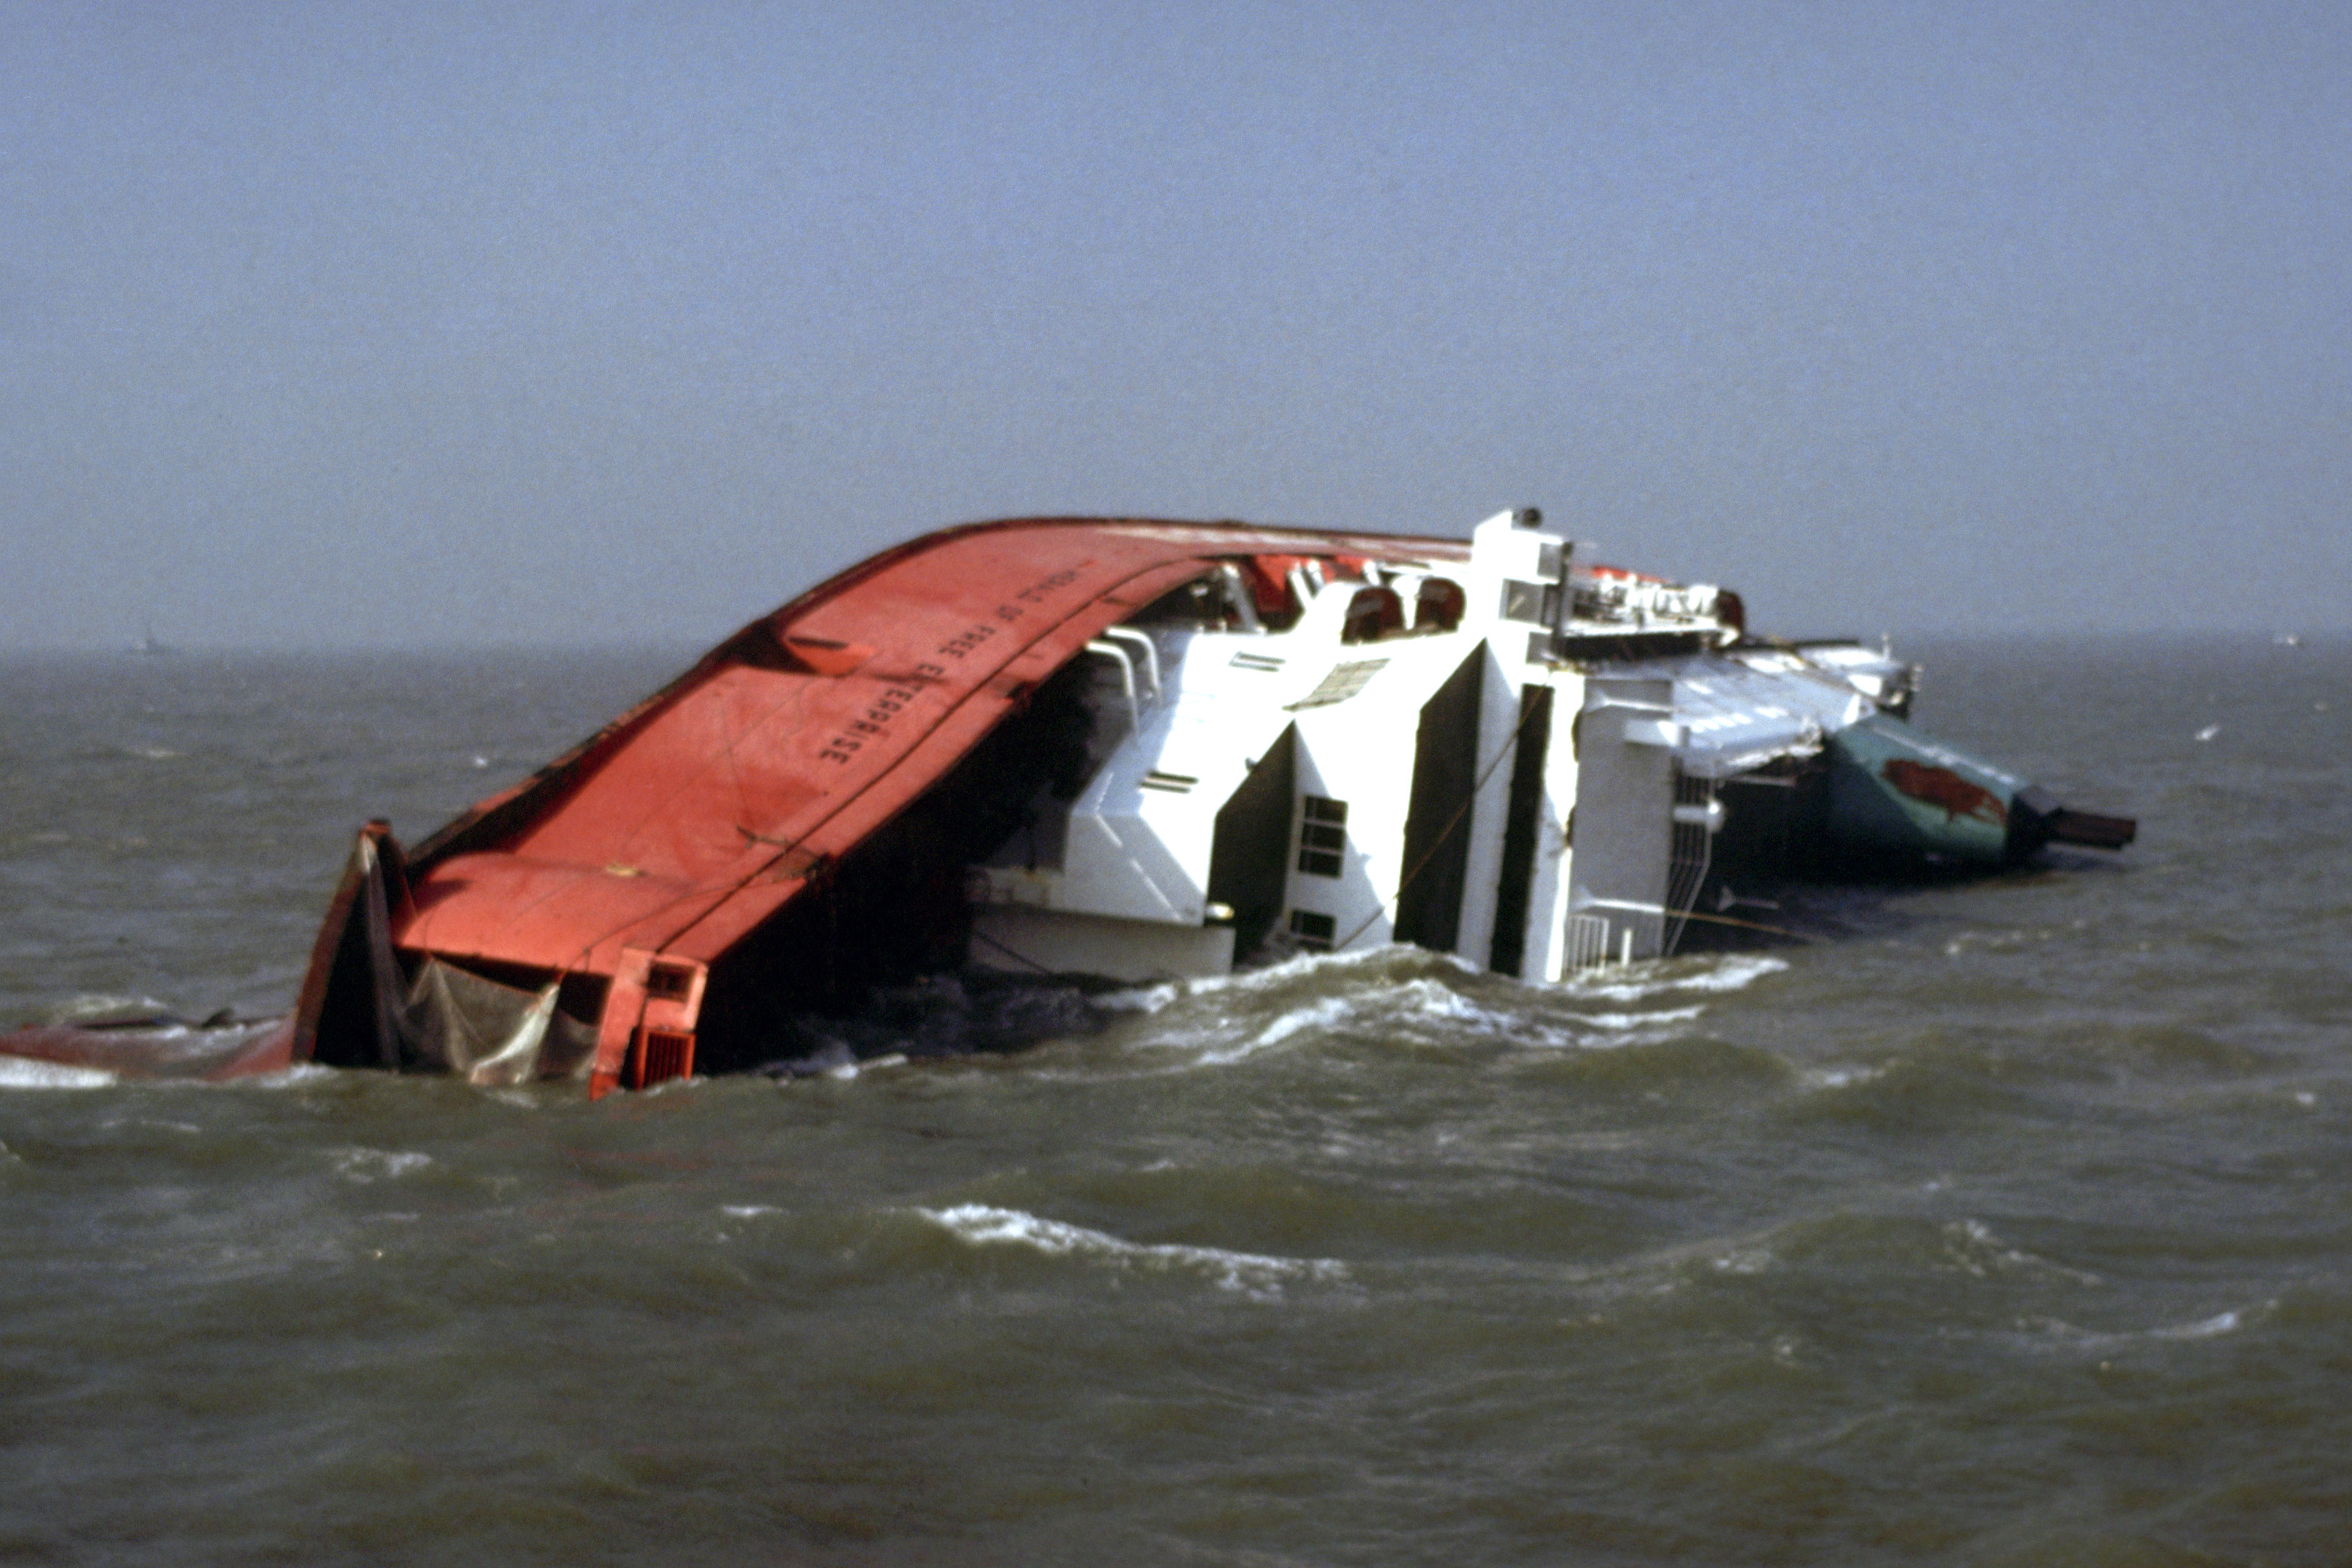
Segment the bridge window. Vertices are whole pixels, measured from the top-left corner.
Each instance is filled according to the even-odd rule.
[[[1345,802],[1308,795],[1303,800],[1297,869],[1301,872],[1337,879],[1342,875],[1347,839],[1345,826],[1348,807]]]
[[[1449,579],[1432,577],[1422,581],[1416,595],[1413,630],[1417,632],[1438,631],[1452,632],[1460,626],[1466,605],[1465,592],[1459,584]]]
[[[1292,910],[1289,918],[1289,929],[1297,948],[1306,951],[1327,952],[1331,949],[1336,934],[1336,923],[1333,916],[1303,910]]]
[[[1383,586],[1370,586],[1358,590],[1351,600],[1343,626],[1341,642],[1350,644],[1375,641],[1404,629],[1402,604],[1395,590]]]

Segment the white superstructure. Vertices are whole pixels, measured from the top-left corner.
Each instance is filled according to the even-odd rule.
[[[1817,751],[1824,734],[1873,710],[1877,693],[1907,689],[1907,667],[1845,644],[1830,658],[1812,649],[1745,647],[1734,595],[1574,563],[1572,543],[1522,510],[1478,525],[1467,563],[1366,563],[1357,576],[1292,568],[1280,608],[1262,605],[1234,569],[1109,632],[1082,655],[1081,693],[1089,721],[1083,779],[1039,788],[1026,823],[968,875],[974,964],[1024,973],[1083,973],[1126,980],[1217,974],[1253,959],[1412,941],[1526,979],[1552,979],[1586,963],[1651,957],[1669,949],[1724,816],[1715,789],[1726,778]]]

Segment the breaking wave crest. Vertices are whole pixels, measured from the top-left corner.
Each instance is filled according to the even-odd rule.
[[[943,1210],[919,1208],[916,1213],[971,1246],[1020,1246],[1049,1257],[1074,1257],[1121,1270],[1193,1275],[1206,1279],[1220,1289],[1261,1300],[1279,1299],[1286,1283],[1340,1283],[1349,1278],[1345,1265],[1334,1260],[1286,1258],[1176,1244],[1143,1244],[1023,1211],[968,1203]]]
[[[1741,954],[1662,962],[1600,971],[1552,985],[1529,985],[1486,973],[1459,957],[1393,944],[1357,953],[1304,955],[1231,975],[1121,986],[999,977],[944,976],[879,993],[857,1016],[797,1024],[763,1070],[776,1078],[850,1077],[862,1068],[895,1060],[1014,1052],[1055,1042],[1102,1039],[1132,1066],[1139,1053],[1149,1072],[1226,1068],[1263,1055],[1340,1041],[1366,1048],[1451,1054],[1499,1048],[1588,1049],[1659,1044],[1685,1036],[1711,1005],[1788,967],[1777,957]]]
[[[1296,959],[1268,969],[1219,979],[1175,983],[1124,994],[1132,1015],[1122,1032],[1130,1049],[1180,1055],[1185,1067],[1226,1068],[1271,1051],[1339,1040],[1367,1047],[1457,1053],[1466,1048],[1597,1049],[1657,1044],[1686,1036],[1713,1003],[1788,966],[1783,960],[1748,955],[1664,963],[1612,970],[1549,986],[1531,986],[1486,973],[1456,958],[1402,946],[1370,952]]]
[[[434,1163],[430,1156],[421,1152],[352,1147],[332,1151],[334,1172],[347,1181],[362,1185],[404,1177]]]
[[[1734,954],[1717,959],[1664,961],[1622,969],[1603,967],[1589,971],[1563,981],[1560,987],[1571,995],[1621,1001],[1638,1001],[1678,992],[1728,993],[1739,991],[1765,977],[1789,969],[1786,960],[1761,954]]]
[[[2023,1326],[2052,1348],[2090,1354],[2115,1354],[2144,1346],[2203,1341],[2231,1335],[2272,1318],[2279,1309],[2277,1300],[2264,1300],[2250,1308],[2225,1310],[2203,1318],[2131,1330],[2093,1330],[2056,1318],[2030,1319]]]

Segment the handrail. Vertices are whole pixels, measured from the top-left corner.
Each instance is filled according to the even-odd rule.
[[[1102,639],[1131,640],[1142,649],[1147,665],[1152,700],[1156,702],[1161,695],[1161,681],[1157,647],[1149,635],[1136,628],[1123,626],[1115,626],[1105,629],[1101,636]]]
[[[1085,651],[1103,656],[1115,661],[1120,671],[1122,689],[1129,713],[1131,727],[1139,731],[1141,728],[1140,708],[1138,699],[1133,661],[1125,649],[1116,643],[1097,637],[1085,645]]]

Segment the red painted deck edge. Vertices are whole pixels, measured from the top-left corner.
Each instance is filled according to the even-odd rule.
[[[1147,521],[1045,519],[971,525],[924,537],[861,563],[739,631],[672,683],[523,784],[478,805],[419,846],[407,868],[415,905],[394,931],[402,950],[552,971],[611,974],[624,945],[710,962],[798,892],[809,867],[845,854],[935,783],[1045,677],[1103,630],[1221,559],[1263,553],[1459,558],[1463,542]],[[841,763],[814,726],[782,754],[767,733],[758,784],[770,793],[814,794],[818,804],[782,819],[717,821],[708,801],[656,800],[646,774],[664,783],[713,771],[743,737],[698,753],[679,739],[700,722],[694,709],[725,702],[717,689],[749,642],[798,636],[878,649],[864,668],[841,676],[811,675],[791,696],[816,721],[872,728],[851,717],[870,692],[895,693],[908,716],[888,738],[856,737],[856,756]],[[637,827],[569,841],[559,863],[531,862],[532,908],[520,908],[484,857],[525,857],[551,824],[635,812]],[[732,833],[761,847],[719,868],[649,876],[636,866],[646,840],[698,840],[710,852]],[[966,657],[957,639],[998,631],[981,657]],[[978,555],[1002,581],[973,583],[967,570]],[[642,881],[624,888],[598,881],[604,873]],[[1033,594],[1032,606],[991,602]]]
[[[1469,555],[1467,541],[1214,522],[1038,517],[969,524],[919,537],[856,563],[739,630],[668,684],[520,784],[478,803],[425,839],[406,860],[392,941],[412,958],[432,953],[499,970],[616,976],[635,952],[708,965],[801,892],[816,868],[837,860],[916,801],[1087,642],[1171,589],[1228,562],[1261,556],[1460,562]],[[290,1039],[296,1059],[312,1057],[333,963],[354,907],[348,876],[317,942]],[[607,1057],[640,1021],[604,1018]],[[399,847],[373,824],[369,839],[397,866]],[[617,1063],[598,1061],[600,1087]]]

